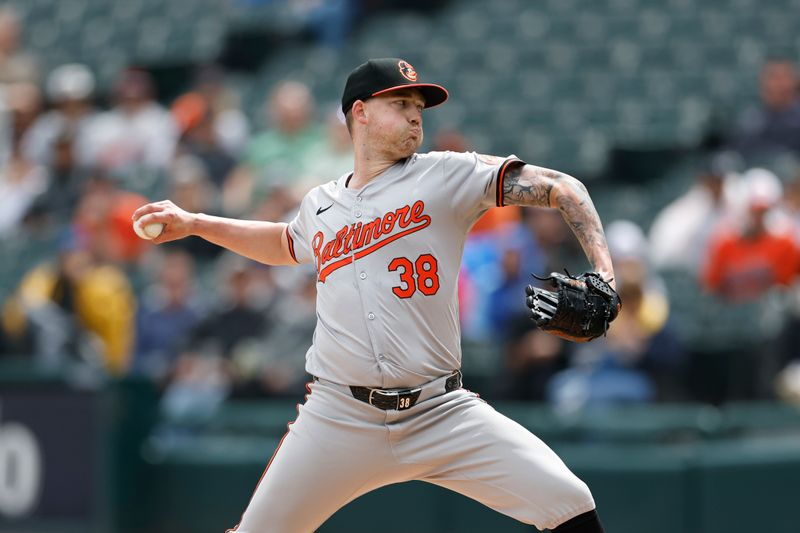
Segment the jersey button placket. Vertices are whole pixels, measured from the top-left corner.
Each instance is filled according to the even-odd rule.
[[[358,290],[362,293],[362,303],[366,304],[365,297],[370,300],[369,296],[373,288],[367,282],[368,275],[366,270],[356,270],[358,279],[364,283],[357,283]],[[355,219],[360,219],[365,215],[364,210],[363,199],[360,195],[355,198],[355,203],[352,207],[352,214]],[[369,311],[366,315],[369,330],[373,331],[373,324],[377,317],[373,311]],[[385,357],[383,353],[379,353],[376,357],[380,365],[385,362]],[[354,258],[354,265],[359,265],[359,260]]]

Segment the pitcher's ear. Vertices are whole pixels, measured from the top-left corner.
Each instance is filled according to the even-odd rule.
[[[356,100],[353,104],[351,108],[351,112],[354,120],[358,122],[364,123],[367,121],[368,115],[367,108],[363,100]]]

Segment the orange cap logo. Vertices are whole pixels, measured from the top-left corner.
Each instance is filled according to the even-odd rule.
[[[401,75],[410,81],[414,83],[417,79],[417,74],[413,66],[407,62],[403,60],[398,62],[398,67]]]

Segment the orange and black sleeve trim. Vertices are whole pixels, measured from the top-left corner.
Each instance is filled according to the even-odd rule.
[[[504,194],[503,192],[505,175],[509,167],[518,163],[522,165],[526,164],[525,162],[519,159],[512,158],[505,161],[499,168],[497,172],[496,187],[496,203],[497,207],[504,207]]]
[[[293,260],[297,263],[299,263],[299,262],[296,257],[295,252],[293,239],[289,231],[289,228],[288,223],[285,230],[286,233],[289,250],[291,256]]]

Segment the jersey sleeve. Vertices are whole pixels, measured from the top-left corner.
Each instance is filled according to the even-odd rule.
[[[313,257],[310,245],[311,239],[309,233],[311,226],[310,221],[312,207],[312,203],[308,194],[302,200],[298,211],[295,216],[288,224],[286,228],[286,232],[290,254],[295,261],[302,264],[311,262]]]
[[[504,158],[495,156],[478,154],[474,152],[444,152],[443,166],[447,191],[453,208],[464,216],[465,220],[473,222],[490,207],[503,207],[503,181],[507,170],[515,165],[522,165],[526,163],[513,155]]]

